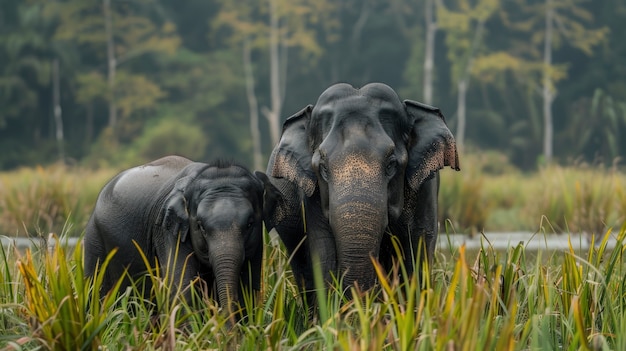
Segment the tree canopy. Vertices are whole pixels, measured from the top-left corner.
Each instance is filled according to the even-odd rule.
[[[313,104],[324,89],[337,81],[359,86],[375,81],[387,83],[399,92],[401,98],[422,101],[425,96],[444,113],[450,127],[469,150],[499,150],[522,169],[531,169],[550,159],[560,162],[580,161],[612,163],[626,152],[626,64],[626,43],[618,37],[626,28],[626,3],[577,0],[399,0],[329,1],[301,0],[233,1],[223,0],[98,0],[8,0],[0,2],[0,170],[56,162],[117,166],[134,164],[175,152],[204,162],[215,158],[234,158],[254,168],[262,168],[273,146],[280,123],[308,104]]]

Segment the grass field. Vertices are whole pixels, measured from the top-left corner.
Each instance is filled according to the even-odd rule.
[[[487,154],[464,156],[461,173],[446,169],[441,171],[441,186],[439,196],[439,217],[445,231],[471,234],[483,231],[499,232],[514,231],[573,233],[604,233],[608,228],[619,227],[626,219],[626,174],[613,167],[609,168],[584,165],[573,167],[546,167],[532,173],[520,172],[496,156]],[[100,189],[119,170],[107,169],[94,171],[77,167],[53,167],[21,169],[16,171],[0,173],[0,235],[19,236],[33,236],[64,232],[72,236],[79,236],[84,228]]]
[[[132,289],[110,293],[102,302],[94,296],[100,277],[90,280],[83,279],[79,246],[75,251],[59,245],[52,250],[4,251],[0,254],[0,350],[205,350],[209,349],[278,350],[380,350],[617,350],[626,349],[626,290],[624,256],[626,229],[601,236],[592,251],[579,252],[574,245],[562,252],[530,254],[520,245],[503,252],[495,252],[485,245],[478,253],[468,254],[463,247],[455,251],[438,252],[427,284],[419,287],[415,279],[400,284],[396,272],[379,272],[380,287],[364,293],[352,291],[358,298],[348,301],[333,287],[328,294],[320,294],[318,319],[310,322],[293,284],[284,251],[267,243],[261,301],[255,306],[243,306],[248,312],[248,318],[229,326],[228,319],[210,299],[199,295],[191,307],[183,302],[168,304],[169,286],[161,283],[154,293],[157,301],[163,301],[159,310],[138,302]],[[617,236],[617,248],[607,252],[605,246],[609,236]],[[167,282],[167,272],[148,278]]]
[[[615,169],[594,169],[590,167],[549,167],[529,175],[517,171],[485,169],[492,162],[478,157],[459,174],[448,170],[441,173],[440,216],[448,232],[527,230],[540,232],[595,233],[593,250],[579,250],[573,242],[566,251],[528,252],[521,244],[499,252],[486,245],[477,252],[468,252],[463,248],[438,251],[423,287],[414,278],[401,284],[396,277],[403,266],[392,272],[379,272],[379,287],[367,292],[352,291],[355,299],[346,301],[336,287],[318,295],[319,310],[315,321],[309,320],[293,281],[284,249],[271,244],[267,236],[262,290],[256,306],[245,305],[248,317],[233,326],[212,300],[198,295],[190,306],[183,302],[168,303],[169,284],[157,284],[153,293],[160,308],[139,302],[133,290],[114,291],[102,300],[94,298],[101,276],[89,281],[83,278],[80,246],[75,250],[56,245],[51,252],[45,248],[20,251],[9,248],[0,250],[0,350],[205,350],[209,349],[278,350],[370,350],[626,350],[626,267],[624,257],[626,228],[619,229],[626,213],[626,177]],[[116,172],[51,167],[0,173],[0,234],[30,236],[58,233],[63,236],[80,236],[100,187]],[[167,282],[167,271],[146,278]],[[618,241],[614,249],[608,250],[606,244],[610,236]]]

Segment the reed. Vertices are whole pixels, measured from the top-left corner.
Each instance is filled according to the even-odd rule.
[[[484,231],[498,232],[507,231],[540,231],[544,232],[601,234],[609,228],[619,227],[626,218],[626,175],[616,167],[608,168],[579,165],[575,167],[549,166],[528,174],[520,172],[505,164],[494,169],[493,162],[502,162],[493,156],[485,157],[472,156],[464,158],[463,170],[458,173],[447,169],[440,172],[441,182],[439,194],[439,217],[444,233],[447,226],[449,231],[472,234]],[[75,167],[51,166],[0,173],[0,235],[21,236],[46,236],[50,233],[68,232],[72,237],[80,235],[90,215],[101,187],[115,174],[115,170],[91,170]]]
[[[246,317],[234,323],[201,288],[189,302],[170,298],[175,277],[166,269],[151,268],[144,279],[152,280],[151,300],[143,300],[141,280],[124,291],[112,291],[101,300],[98,293],[106,261],[94,279],[83,279],[81,247],[53,246],[50,251],[46,246],[25,251],[3,247],[0,251],[0,350],[122,349],[164,350],[213,349],[274,350],[328,349],[439,350],[486,349],[509,350],[548,349],[626,349],[626,265],[624,259],[626,227],[619,228],[626,212],[626,177],[615,169],[601,170],[582,167],[550,167],[533,174],[472,171],[464,173],[442,172],[441,206],[456,229],[495,230],[493,223],[504,223],[517,230],[537,230],[540,236],[552,232],[588,232],[592,249],[583,251],[573,242],[566,251],[528,252],[522,244],[498,253],[485,241],[478,252],[469,252],[463,248],[437,253],[430,269],[421,272],[427,280],[408,275],[400,262],[388,273],[376,264],[379,287],[365,292],[352,288],[349,300],[341,291],[341,276],[327,289],[318,278],[317,311],[312,320],[298,292],[284,247],[266,234],[262,286],[258,295],[244,293]],[[81,171],[73,179],[67,169],[43,169],[0,174],[0,222],[3,232],[34,235],[48,236],[36,212],[65,207],[73,210],[55,210],[53,229],[61,226],[59,242],[80,232],[101,186],[114,172]],[[467,206],[482,207],[469,216],[461,215]],[[38,199],[55,205],[34,210]],[[608,249],[609,238],[616,239],[616,248]]]
[[[46,236],[50,233],[68,232],[73,236],[79,236],[89,217],[99,191],[109,177],[113,175],[114,171],[110,170],[93,171],[84,169],[72,168],[65,166],[56,165],[47,167],[26,168],[0,174],[0,234],[15,236]]]
[[[626,268],[624,257],[626,228],[616,232],[608,231],[601,237],[593,236],[594,246],[585,253],[572,244],[563,252],[528,253],[522,243],[498,253],[486,241],[477,253],[469,253],[463,247],[449,254],[438,254],[431,269],[422,271],[426,279],[409,276],[400,262],[388,273],[376,264],[379,286],[365,293],[352,287],[350,300],[340,293],[341,281],[319,292],[317,317],[310,320],[293,282],[287,258],[281,245],[272,244],[267,235],[262,290],[258,297],[245,293],[247,317],[234,324],[208,296],[198,292],[190,302],[169,299],[171,288],[167,271],[151,270],[147,278],[155,282],[152,294],[159,306],[138,299],[140,283],[124,291],[113,291],[102,300],[96,298],[102,271],[92,280],[83,280],[79,247],[73,250],[57,244],[51,251],[3,252],[4,267],[0,281],[3,335],[0,339],[0,347],[11,350],[24,349],[134,349],[151,350],[159,348],[170,350],[207,349],[279,350],[306,349],[458,350],[469,349],[523,350],[534,349],[620,349],[626,345],[626,284],[623,279]],[[617,239],[617,248],[608,250],[609,237]]]

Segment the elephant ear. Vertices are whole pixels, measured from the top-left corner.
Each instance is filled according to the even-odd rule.
[[[407,167],[407,177],[410,187],[414,190],[418,190],[423,182],[433,176],[439,170],[448,166],[458,171],[460,169],[455,139],[446,124],[444,116],[438,108],[410,100],[405,100],[404,104],[412,124],[409,146],[409,161]]]
[[[271,230],[282,217],[280,213],[284,207],[284,198],[280,191],[276,187],[265,173],[259,171],[255,171],[255,175],[263,184],[264,189],[263,200],[263,215],[264,221],[268,230]],[[275,221],[275,217],[279,219]]]
[[[185,197],[185,191],[194,178],[191,176],[186,176],[176,181],[174,187],[166,197],[158,218],[157,221],[166,233],[175,237],[180,234],[181,242],[185,242],[190,230],[189,225],[189,215],[187,203],[187,199]]]
[[[172,190],[166,195],[161,208],[157,217],[156,223],[161,225],[162,229],[166,232],[175,237],[180,234],[181,241],[185,242],[190,230],[189,223],[189,205],[188,200],[189,194],[186,198],[186,193],[191,189],[190,185],[197,179],[201,177],[202,173],[212,166],[204,163],[195,162],[188,165],[182,170],[173,186]]]
[[[312,155],[308,146],[307,125],[311,115],[312,105],[311,104],[287,119],[284,124],[280,141],[271,154],[267,169],[267,174],[273,177],[285,179],[292,183],[297,184],[309,198],[314,193],[317,179],[311,167],[311,159]]]

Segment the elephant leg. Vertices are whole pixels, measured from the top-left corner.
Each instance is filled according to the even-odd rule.
[[[188,245],[180,244],[176,246],[176,239],[172,238],[166,238],[163,247],[156,247],[157,264],[160,266],[161,278],[165,280],[164,283],[168,286],[170,293],[170,302],[174,303],[177,298],[181,298],[188,303],[191,302],[191,298],[193,293],[191,283],[200,276],[198,269],[200,265],[193,253],[193,249]],[[151,282],[148,276],[146,284]]]
[[[405,235],[401,236],[401,244],[405,251],[404,262],[407,268],[407,273],[412,274],[414,268],[421,269],[420,267],[425,263],[432,265],[437,241],[438,233],[437,201],[439,178],[437,175],[423,183],[417,193],[413,195],[415,201],[413,215],[408,224],[405,228],[409,228],[409,232]]]
[[[239,297],[239,303],[242,308],[246,308],[245,299],[246,294],[250,294],[252,305],[251,307],[256,306],[260,296],[258,296],[260,291],[262,276],[262,266],[263,248],[259,247],[256,252],[252,257],[246,258],[242,266],[240,277],[242,288]]]
[[[337,274],[337,261],[335,240],[328,221],[323,214],[318,203],[313,202],[307,204],[305,212],[306,216],[306,226],[307,244],[309,255],[308,267],[305,279],[307,295],[307,301],[310,305],[318,299],[316,295],[315,276],[316,272],[318,272],[326,285],[333,284],[333,274]],[[336,276],[338,280],[342,277]]]
[[[259,247],[253,257],[248,258],[243,266],[242,275],[242,280],[244,285],[249,289],[259,291],[261,286],[262,274],[262,268],[263,248]]]
[[[313,277],[310,262],[310,252],[302,218],[302,214],[301,205],[293,209],[288,217],[275,227],[275,229],[284,245],[289,256],[289,263],[297,285],[301,292],[307,291],[308,287],[307,282],[313,282]]]
[[[289,262],[297,285],[301,292],[305,292],[314,289],[309,242],[305,232],[305,221],[303,221],[303,200],[298,187],[293,183],[281,178],[267,177],[264,173],[257,172],[256,174],[266,185],[266,189],[264,209],[264,219],[268,230],[275,229],[288,252],[289,256]]]
[[[101,270],[107,255],[106,248],[92,216],[87,226],[86,233],[83,241],[84,249],[84,276],[94,279],[97,273],[96,269]],[[99,293],[101,298],[112,288],[114,283],[110,273],[106,270]]]
[[[405,188],[405,203],[400,219],[389,224],[391,235],[385,235],[381,244],[380,262],[387,270],[391,269],[393,258],[396,254],[391,240],[398,240],[402,255],[402,261],[405,267],[408,277],[412,276],[416,268],[421,274],[421,267],[426,263],[432,266],[438,235],[437,199],[439,179],[437,175],[423,183],[417,193],[408,187]]]

